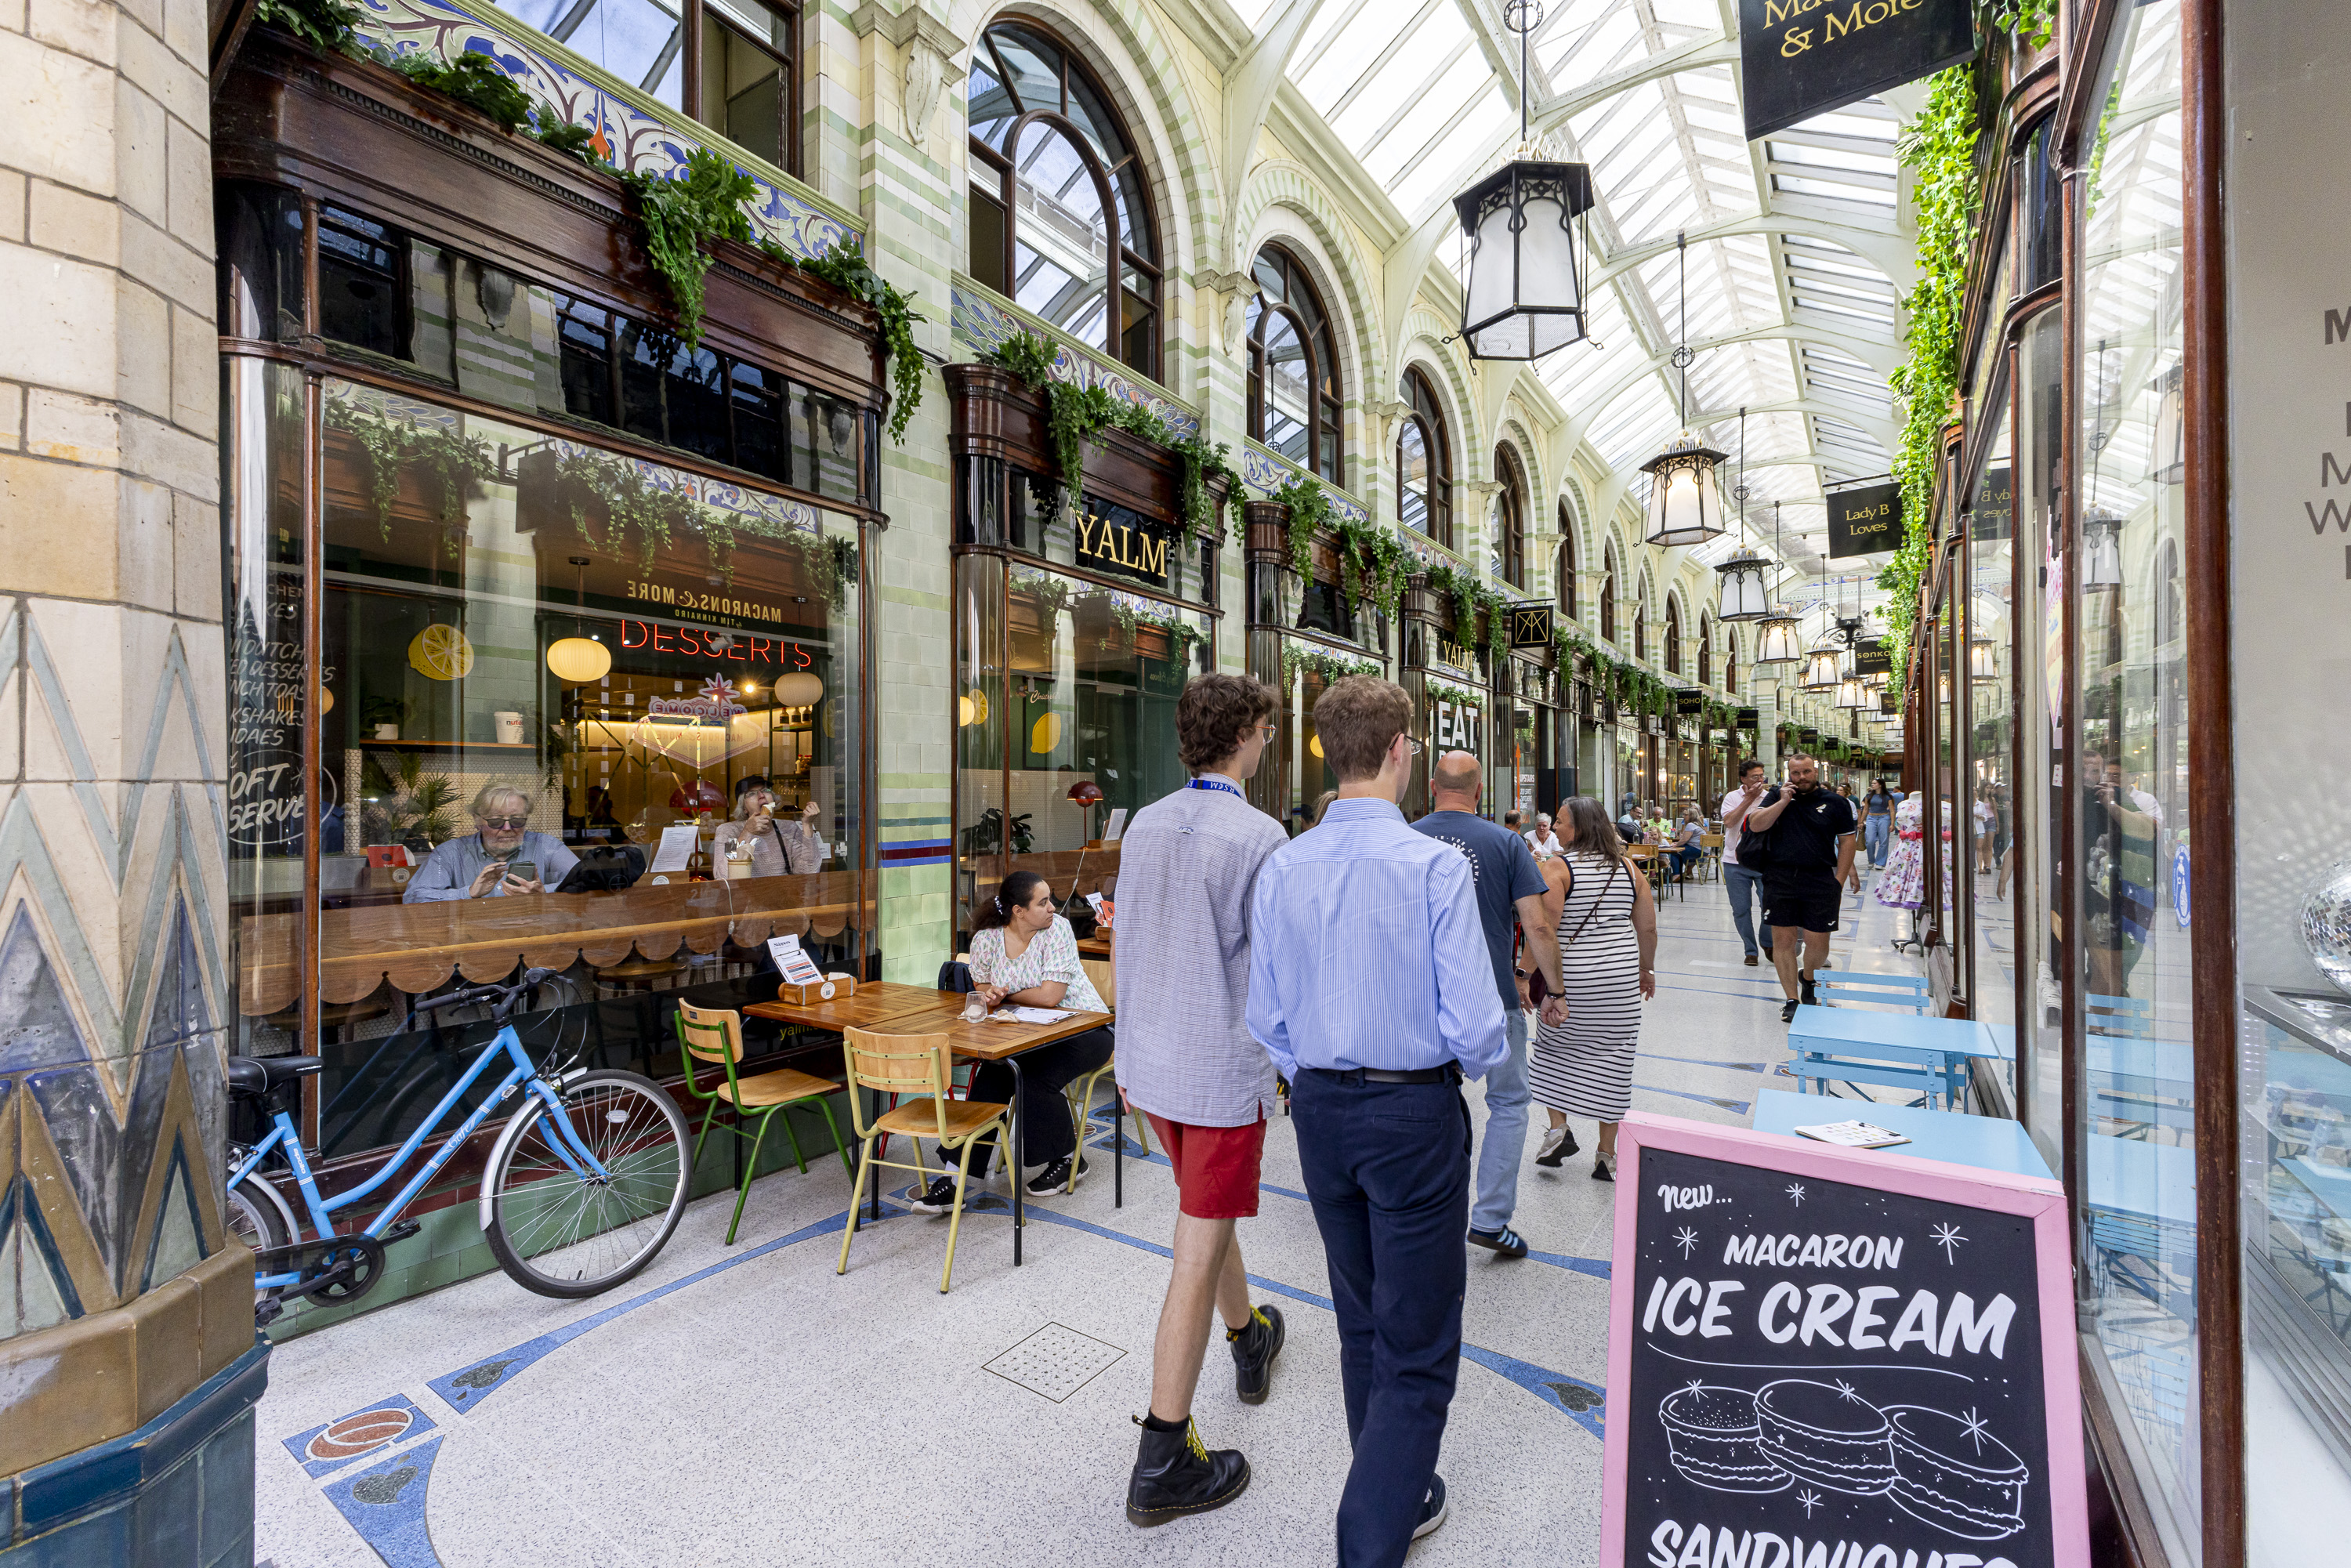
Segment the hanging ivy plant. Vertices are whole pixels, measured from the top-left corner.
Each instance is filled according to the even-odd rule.
[[[1198,435],[1179,435],[1169,430],[1163,444],[1178,455],[1184,465],[1179,484],[1178,507],[1187,527],[1203,535],[1214,533],[1217,522],[1208,481],[1221,476],[1228,503],[1241,492],[1241,476],[1230,465],[1228,444],[1217,443],[1212,447]],[[1238,507],[1233,508],[1236,543],[1246,543],[1238,536],[1244,532]]]
[[[1395,618],[1414,562],[1400,539],[1389,530],[1343,514],[1332,525],[1339,539],[1340,585],[1351,615],[1359,612],[1361,603],[1367,595],[1381,615]]]
[[[926,319],[914,309],[915,296],[903,293],[872,269],[857,241],[840,242],[814,260],[797,256],[770,240],[760,242],[760,250],[771,258],[793,265],[858,299],[877,316],[891,369],[893,392],[889,427],[893,442],[903,444],[907,423],[921,404],[923,394],[923,359],[911,333],[913,323]]]
[[[1881,611],[1888,628],[1883,640],[1891,661],[1891,679],[1897,687],[1904,678],[1920,580],[1931,553],[1933,503],[1942,430],[1959,378],[1966,263],[1980,197],[1974,162],[1979,127],[1972,68],[1962,64],[1931,77],[1926,104],[1896,142],[1897,159],[1916,172],[1918,280],[1906,298],[1907,360],[1888,380],[1904,401],[1905,420],[1891,468],[1901,487],[1905,523],[1904,542],[1876,580],[1891,596]]]
[[[455,61],[445,65],[422,53],[396,55],[379,47],[375,57],[413,83],[470,105],[511,135],[529,120],[534,101],[488,54],[468,48]]]
[[[347,432],[356,443],[364,489],[378,522],[381,539],[390,541],[392,511],[397,497],[400,464],[407,451],[414,425],[388,420],[357,404],[338,399],[327,402],[324,420],[329,427]]]
[[[1332,509],[1327,494],[1319,483],[1293,471],[1268,498],[1289,508],[1288,532],[1290,563],[1303,586],[1312,584],[1313,541],[1318,532],[1331,526]]]
[[[1285,639],[1281,664],[1285,690],[1297,679],[1301,671],[1314,674],[1327,685],[1340,679],[1353,675],[1383,676],[1385,668],[1378,662],[1351,658],[1313,644]]]
[[[353,57],[364,57],[366,52],[357,41],[356,29],[362,16],[360,9],[340,0],[257,0],[253,19],[256,25],[274,26],[289,33],[322,52],[341,53]]]
[[[695,148],[674,177],[616,169],[616,176],[633,200],[649,259],[666,282],[678,312],[681,337],[689,349],[699,345],[710,242],[723,237],[751,245],[757,239],[743,204],[758,197],[758,182],[711,148]]]
[[[1049,638],[1054,633],[1058,617],[1064,610],[1071,592],[1071,580],[1047,573],[1016,573],[1009,583],[1013,591],[1029,593],[1037,606],[1040,627]]]
[[[1472,707],[1482,711],[1492,700],[1491,694],[1455,685],[1432,677],[1424,680],[1425,690],[1431,700],[1448,702],[1457,706]]]

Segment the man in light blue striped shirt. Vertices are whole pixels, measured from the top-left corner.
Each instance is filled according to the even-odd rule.
[[[1250,1032],[1292,1084],[1291,1103],[1302,1172],[1324,1247],[1340,1333],[1344,1403],[1354,1457],[1336,1520],[1342,1568],[1389,1568],[1447,1515],[1444,1482],[1434,1472],[1459,1363],[1470,1169],[1470,1119],[1458,1085],[1508,1060],[1505,1017],[1467,861],[1456,848],[1409,829],[1396,803],[1420,745],[1408,737],[1412,704],[1401,687],[1372,676],[1338,680],[1317,702],[1313,722],[1341,789],[1319,824],[1268,857],[1253,892],[1248,1021]]]

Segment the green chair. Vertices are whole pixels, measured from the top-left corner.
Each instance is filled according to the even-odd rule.
[[[854,1178],[855,1166],[841,1138],[828,1097],[842,1091],[840,1083],[787,1068],[739,1078],[737,1067],[744,1056],[740,1014],[731,1009],[703,1009],[678,1002],[675,1016],[686,1087],[707,1106],[694,1146],[696,1166],[707,1134],[722,1107],[733,1110],[734,1117],[720,1129],[751,1143],[750,1157],[742,1165],[737,1199],[724,1244],[733,1244],[766,1134],[774,1117],[796,1105],[813,1104],[825,1119],[846,1171]],[[724,1066],[724,1085],[715,1082],[706,1089],[698,1082],[697,1065],[713,1061]],[[787,1115],[783,1124],[800,1173],[807,1173],[808,1164]],[[757,1118],[757,1132],[746,1132],[745,1122]]]

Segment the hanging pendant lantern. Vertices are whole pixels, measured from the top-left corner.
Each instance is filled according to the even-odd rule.
[[[1997,675],[1995,648],[1991,639],[1979,637],[1970,639],[1970,675],[1971,679],[1985,680],[1994,679]]]
[[[2120,546],[2120,534],[2124,520],[2111,512],[2102,509],[2093,511],[2083,524],[2084,561],[2082,585],[2085,591],[2116,590],[2123,585],[2123,568]]]
[[[1833,705],[1842,710],[1855,713],[1876,706],[1876,697],[1863,679],[1857,675],[1849,674],[1839,683]]]
[[[1543,19],[1543,7],[1535,0],[1513,0],[1504,7],[1504,25],[1521,38],[1521,142],[1513,160],[1453,199],[1468,253],[1460,335],[1472,359],[1531,361],[1587,337],[1584,263],[1589,249],[1585,216],[1593,202],[1589,165],[1541,160],[1529,129],[1528,36]]]
[[[1767,586],[1769,561],[1750,549],[1730,558],[1717,568],[1722,579],[1717,619],[1728,622],[1761,621],[1771,616]]]
[[[2149,477],[2158,483],[2175,486],[2185,482],[2185,454],[2184,367],[2175,364],[2150,383],[2150,389],[2159,392],[2160,399],[2154,423],[2150,456],[2152,465]]]
[[[1804,656],[1801,646],[1799,620],[1782,609],[1773,611],[1759,626],[1757,651],[1752,663],[1757,666],[1788,664],[1801,662]]]
[[[1803,691],[1814,693],[1834,691],[1842,680],[1841,652],[1834,643],[1825,640],[1814,644],[1805,656],[1805,666],[1798,684]]]
[[[1681,277],[1681,340],[1670,358],[1680,373],[1679,414],[1685,428],[1664,451],[1641,466],[1652,480],[1646,544],[1664,548],[1699,544],[1726,531],[1715,468],[1726,455],[1704,445],[1687,426],[1687,368],[1696,356],[1687,344],[1686,234],[1677,235]]]

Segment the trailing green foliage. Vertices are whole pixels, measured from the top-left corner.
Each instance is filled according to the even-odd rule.
[[[1990,9],[1990,20],[2000,28],[2012,33],[2037,47],[2045,47],[2052,41],[2057,16],[2057,0],[1996,0]]]
[[[1341,515],[1332,526],[1340,542],[1339,555],[1341,588],[1351,614],[1356,613],[1366,597],[1381,614],[1393,620],[1399,609],[1404,591],[1415,563],[1401,540],[1392,531],[1348,515]]]
[[[1268,499],[1289,508],[1288,538],[1291,565],[1303,585],[1312,583],[1312,543],[1316,534],[1329,526],[1332,513],[1327,494],[1319,483],[1293,471]]]
[[[289,33],[320,51],[363,57],[366,53],[357,42],[356,28],[362,16],[358,7],[339,0],[257,0],[253,19],[256,25],[274,26]]]
[[[528,122],[534,106],[531,98],[487,54],[469,49],[446,66],[421,53],[396,55],[379,49],[377,57],[412,82],[471,105],[511,135]]]
[[[689,348],[699,345],[711,241],[726,238],[749,245],[757,239],[742,204],[758,197],[758,183],[724,156],[706,147],[689,152],[681,173],[673,178],[631,171],[613,170],[634,202],[649,259],[666,282],[678,312],[681,337]]]
[[[1282,670],[1285,689],[1297,679],[1301,671],[1315,674],[1326,685],[1351,675],[1383,675],[1384,666],[1376,661],[1350,658],[1310,643],[1286,639],[1283,645]]]
[[[473,486],[495,473],[497,465],[485,440],[418,424],[413,420],[394,421],[354,403],[335,399],[326,405],[326,424],[349,434],[355,443],[365,489],[383,539],[391,538],[391,514],[398,495],[401,466],[412,464],[424,474],[438,494],[437,514],[445,529],[459,530],[466,524],[466,503]],[[445,542],[453,557],[458,546],[454,533]]]
[[[1424,677],[1424,689],[1430,699],[1481,710],[1489,706],[1493,699],[1491,694],[1457,686],[1434,677]]]
[[[1138,628],[1157,629],[1170,639],[1170,655],[1180,666],[1188,659],[1190,645],[1204,639],[1205,633],[1179,612],[1160,612],[1130,595],[1108,595],[1111,619],[1131,637]]]
[[[1884,640],[1892,662],[1892,680],[1898,687],[1903,678],[1921,577],[1931,553],[1934,492],[1943,426],[1958,384],[1966,263],[1980,197],[1974,163],[1979,127],[1971,67],[1962,64],[1935,75],[1920,113],[1896,141],[1897,158],[1916,172],[1918,280],[1907,297],[1908,361],[1888,379],[1905,405],[1905,422],[1891,468],[1901,487],[1905,523],[1904,543],[1876,580],[1891,594],[1881,612],[1889,626]]]
[[[1429,591],[1447,596],[1455,610],[1455,639],[1468,646],[1478,638],[1478,617],[1482,611],[1486,617],[1483,643],[1496,669],[1509,652],[1508,601],[1487,587],[1478,574],[1438,558],[1420,565]]]
[[[593,147],[595,131],[587,125],[556,121],[549,116],[549,121],[529,132],[534,139],[554,151],[593,163],[600,162]]]
[[[1045,398],[1065,506],[1072,505],[1083,487],[1083,446],[1105,427],[1115,427],[1167,448],[1184,462],[1178,505],[1187,527],[1203,533],[1216,527],[1207,481],[1221,475],[1228,497],[1239,488],[1239,476],[1229,466],[1228,444],[1210,446],[1199,437],[1184,435],[1145,407],[1118,397],[1099,384],[1080,388],[1055,379],[1050,372],[1059,350],[1036,334],[1020,332],[978,355],[978,362],[1004,370]]]
[[[904,294],[873,270],[856,241],[840,243],[814,260],[796,256],[771,241],[762,241],[759,248],[772,258],[789,263],[856,298],[875,313],[879,322],[893,378],[893,400],[889,428],[893,442],[903,444],[907,424],[921,403],[923,393],[923,359],[913,339],[912,323],[926,319],[914,309],[914,296]]]

